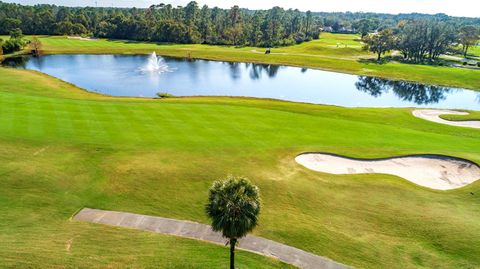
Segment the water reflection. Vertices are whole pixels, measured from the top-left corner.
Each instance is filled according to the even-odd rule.
[[[26,68],[26,66],[27,62],[31,59],[29,57],[25,57],[19,56],[21,57],[14,57],[3,59],[5,60],[1,62],[2,66],[17,68]]]
[[[424,85],[406,82],[368,77],[360,77],[352,75],[302,68],[263,64],[225,62],[165,57],[165,63],[175,71],[159,74],[155,72],[146,74],[138,70],[149,60],[147,55],[48,55],[37,58],[8,58],[4,64],[13,67],[35,70],[51,75],[89,90],[116,96],[133,96],[154,97],[159,92],[167,92],[177,96],[243,96],[279,99],[291,101],[354,107],[427,107],[480,110],[480,94],[474,91]]]
[[[387,93],[391,91],[402,100],[405,101],[412,102],[418,105],[422,105],[435,104],[446,99],[446,95],[452,92],[452,89],[438,86],[426,85],[402,81],[395,81],[372,77],[360,76],[355,85],[358,90],[368,93],[375,97],[379,97],[383,94]]]
[[[247,69],[250,68],[250,72],[249,72],[251,80],[258,80],[262,78],[262,74],[264,73],[270,78],[275,78],[280,70],[280,66],[275,65],[259,64],[246,64]]]
[[[234,80],[237,80],[241,78],[241,73],[240,64],[242,63],[234,62],[228,62],[227,65],[229,66],[231,78]]]

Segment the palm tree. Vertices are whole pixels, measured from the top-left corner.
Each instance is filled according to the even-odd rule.
[[[260,207],[260,200],[259,189],[245,178],[228,177],[226,180],[215,181],[209,191],[208,203],[206,206],[207,215],[212,219],[212,229],[218,232],[222,232],[223,237],[228,238],[230,246],[230,269],[234,269],[235,247],[239,239],[245,236],[254,229],[257,224]]]

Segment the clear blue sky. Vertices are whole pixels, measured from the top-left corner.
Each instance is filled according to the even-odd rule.
[[[480,17],[480,0],[321,0],[250,0],[197,0],[200,5],[206,4],[210,6],[217,6],[227,8],[236,5],[252,9],[266,9],[275,6],[280,6],[286,8],[297,8],[304,11],[308,10],[317,11],[355,11],[374,12],[391,13],[395,14],[400,13],[409,13],[414,12],[431,14],[440,13],[444,13],[454,16]],[[97,6],[134,7],[147,7],[153,4],[163,3],[175,5],[184,5],[191,0],[111,0],[1,0],[5,2],[12,2],[24,4],[51,4],[71,6],[95,6],[97,2]]]

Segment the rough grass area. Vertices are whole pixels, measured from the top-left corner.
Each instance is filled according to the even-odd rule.
[[[352,35],[323,33],[320,39],[294,46],[273,49],[271,55],[264,55],[265,48],[216,46],[196,45],[159,44],[128,41],[108,40],[87,40],[69,39],[65,37],[41,37],[44,53],[68,53],[119,54],[129,54],[150,53],[155,50],[159,55],[169,56],[202,58],[213,60],[236,61],[276,64],[315,68],[361,75],[366,75],[420,82],[430,84],[435,84],[480,90],[480,74],[478,70],[435,66],[409,64],[394,62],[379,64],[372,60],[375,56],[362,50],[362,44],[358,40],[360,36]]]
[[[208,188],[214,180],[230,174],[247,176],[260,187],[263,198],[263,210],[255,234],[312,252],[358,268],[476,268],[480,262],[480,181],[455,191],[435,191],[417,186],[403,179],[386,175],[331,175],[310,171],[295,163],[294,157],[301,152],[318,151],[367,158],[426,153],[451,155],[480,163],[480,131],[432,123],[412,117],[410,109],[354,109],[263,100],[232,98],[170,98],[161,100],[106,97],[89,93],[53,78],[31,71],[0,68],[0,208],[0,262],[7,267],[91,267],[226,268],[228,252],[224,247],[149,233],[69,221],[70,216],[83,207],[125,211],[208,223],[204,210]],[[240,268],[288,268],[284,264],[252,254],[241,252],[238,259]]]

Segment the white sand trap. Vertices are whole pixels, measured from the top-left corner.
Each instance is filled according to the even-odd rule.
[[[79,36],[69,36],[66,38],[70,39],[74,39],[86,41],[96,41],[99,39],[95,38],[90,38],[92,37],[87,38]]]
[[[445,115],[449,114],[456,115],[467,115],[470,113],[450,110],[414,110],[412,113],[414,116],[422,119],[438,123],[454,126],[463,127],[476,128],[480,129],[480,121],[451,121],[440,118],[440,115]]]
[[[421,186],[439,190],[449,190],[463,187],[480,179],[480,167],[475,163],[465,160],[451,157],[436,155],[421,155],[383,159],[362,160],[321,153],[306,153],[296,157],[296,162],[314,171],[335,174],[388,174],[398,176],[410,181]]]

